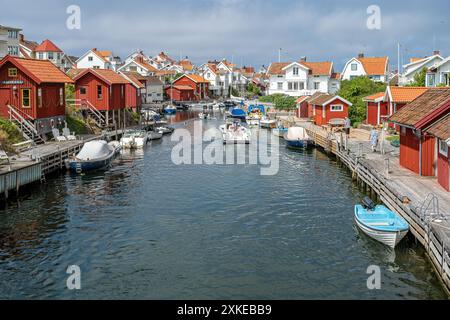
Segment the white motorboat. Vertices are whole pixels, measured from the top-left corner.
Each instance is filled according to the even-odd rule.
[[[263,128],[268,128],[268,129],[276,127],[277,123],[277,120],[272,120],[267,117],[262,117],[260,121],[260,127]]]
[[[211,119],[211,115],[207,113],[200,113],[199,115],[199,119],[205,120],[209,120]]]
[[[302,149],[307,148],[313,145],[313,141],[308,135],[305,129],[301,127],[290,127],[284,137],[284,138],[287,144],[287,147],[293,149]]]
[[[126,149],[140,149],[144,147],[147,143],[148,139],[148,135],[146,131],[140,130],[131,130],[125,132],[120,141],[121,146]]]
[[[109,166],[116,155],[120,152],[121,148],[120,144],[116,141],[108,143],[102,140],[97,140],[85,143],[82,149],[77,155],[70,158],[66,160],[65,164],[67,169],[79,174],[85,172],[98,169],[104,168]]]
[[[163,136],[163,132],[161,131],[149,131],[148,130],[147,135],[149,141],[158,140],[162,138]]]
[[[236,120],[232,122],[228,122],[220,127],[220,130],[222,134],[224,144],[250,144],[251,134],[250,130],[249,130],[241,124],[239,120]]]

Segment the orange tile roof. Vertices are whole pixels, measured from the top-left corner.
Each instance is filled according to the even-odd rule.
[[[95,48],[91,49],[91,51],[95,54],[101,59],[105,62],[109,63],[109,62],[102,53],[102,52],[106,52],[104,51],[99,51]]]
[[[202,76],[194,74],[189,74],[191,75],[184,75],[187,77],[191,79],[195,82],[200,83],[209,83],[209,81],[202,77]]]
[[[175,75],[178,73],[174,70],[158,70],[160,71],[156,71],[155,74],[157,76],[166,76]]]
[[[104,81],[110,85],[117,84],[125,84],[129,83],[129,81],[121,75],[112,70],[106,69],[85,69],[85,70],[74,77],[74,80],[77,80],[84,76],[85,74],[90,73],[96,76]]]
[[[158,69],[157,69],[142,59],[137,58],[133,61],[136,63],[140,65],[149,71],[154,73],[158,71]]]
[[[388,64],[388,57],[368,57],[366,58],[357,58],[362,64],[368,76],[369,75],[383,75],[386,73]]]
[[[299,63],[305,66],[311,70],[311,74],[314,75],[331,75],[332,73],[332,62],[310,62],[300,61]]]
[[[426,92],[429,88],[423,87],[399,87],[391,86],[387,89],[390,91],[392,98],[392,102],[397,103],[407,103],[411,102],[421,95]]]
[[[364,99],[363,97],[363,101],[370,102],[384,98],[385,94],[385,92],[381,92],[365,97]]]
[[[57,47],[54,43],[47,39],[48,40],[45,40],[39,45],[35,48],[36,53],[37,52],[58,52],[62,53],[62,50]]]
[[[15,65],[24,72],[29,74],[31,78],[38,83],[73,83],[72,79],[69,77],[51,62],[47,60],[41,60],[21,58],[14,57],[10,56],[6,56],[3,60],[0,61],[0,67],[9,61],[10,62]]]
[[[274,62],[276,63],[271,63],[267,72],[267,74],[272,75],[281,75],[285,74],[285,71],[283,70],[282,69],[290,64],[289,62]]]
[[[410,59],[410,63],[413,63],[418,62],[423,60],[423,62],[426,58],[427,57],[423,58],[412,58]]]
[[[102,56],[106,58],[106,57],[110,57],[112,55],[112,51],[106,50],[97,50],[98,53]]]

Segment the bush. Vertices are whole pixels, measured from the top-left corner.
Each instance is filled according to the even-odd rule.
[[[292,110],[296,108],[296,102],[297,98],[281,94],[272,94],[274,95],[265,96],[261,97],[260,100],[262,102],[270,103],[274,104],[274,107],[279,110]]]
[[[4,132],[7,136],[2,137],[7,140],[10,144],[15,144],[23,141],[24,139],[20,131],[19,130],[11,121],[3,119],[0,119],[0,130]]]
[[[343,98],[351,102],[354,105],[350,108],[349,117],[353,124],[363,122],[366,118],[366,104],[363,100],[364,97],[380,92],[384,92],[386,89],[386,84],[378,82],[373,81],[367,77],[358,77],[351,80],[344,80],[341,84],[341,88],[337,94]]]
[[[74,116],[67,114],[66,118],[67,126],[71,132],[75,132],[75,135],[88,134],[90,133],[90,130],[83,120]]]

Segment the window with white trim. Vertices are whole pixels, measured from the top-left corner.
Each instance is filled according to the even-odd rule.
[[[283,83],[282,82],[278,82],[277,85],[277,89],[279,90],[283,90]]]
[[[293,70],[293,74],[294,76],[298,76],[299,74],[299,68],[298,67],[294,67]]]
[[[357,71],[358,67],[359,66],[355,63],[354,63],[352,64],[351,65],[351,71]]]
[[[449,149],[447,142],[443,140],[439,140],[439,153],[444,156],[447,157],[448,157],[448,147]]]
[[[330,111],[333,112],[342,112],[344,109],[343,105],[331,105],[330,107]]]

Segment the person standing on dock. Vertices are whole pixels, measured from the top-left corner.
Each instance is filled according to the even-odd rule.
[[[379,134],[378,132],[374,127],[371,131],[370,137],[370,141],[372,150],[372,152],[376,152],[376,149],[378,145],[379,139]]]
[[[349,137],[350,135],[351,124],[351,120],[347,117],[346,116],[344,123],[344,130],[348,140]]]

